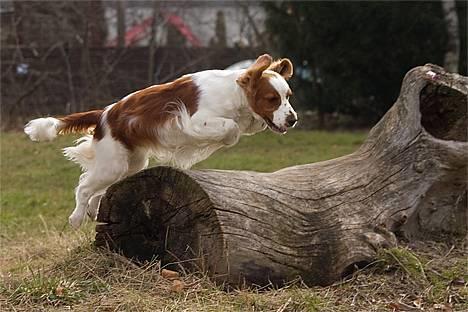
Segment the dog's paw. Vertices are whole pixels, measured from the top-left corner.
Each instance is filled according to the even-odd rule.
[[[69,216],[69,223],[74,229],[78,229],[81,225],[83,221],[83,216],[82,216],[78,214],[73,213],[73,214]]]
[[[234,122],[231,123],[229,129],[226,134],[222,141],[224,145],[229,146],[235,145],[239,141],[240,135],[240,130],[238,125]]]

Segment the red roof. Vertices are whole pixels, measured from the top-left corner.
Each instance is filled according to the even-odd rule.
[[[125,46],[131,46],[148,36],[151,32],[151,28],[153,23],[153,17],[149,17],[127,30],[125,36]],[[196,35],[192,32],[190,27],[185,23],[181,17],[177,15],[172,13],[162,12],[163,17],[181,33],[192,46],[197,47],[202,46],[201,42]],[[117,36],[107,42],[106,46],[113,47],[117,46]]]

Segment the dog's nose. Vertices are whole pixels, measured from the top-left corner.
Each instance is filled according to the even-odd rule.
[[[286,119],[286,123],[288,127],[292,127],[296,124],[297,120],[297,118],[292,114],[290,114]]]

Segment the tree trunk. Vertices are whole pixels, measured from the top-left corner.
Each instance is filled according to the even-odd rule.
[[[458,18],[456,6],[456,1],[452,0],[442,0],[442,7],[447,30],[447,50],[445,54],[444,61],[444,67],[447,71],[452,72],[458,72],[459,66],[460,43],[458,22]]]
[[[96,244],[120,250],[127,256],[142,260],[158,258],[164,263],[174,263],[208,272],[215,280],[233,285],[248,284],[280,284],[301,276],[306,284],[330,284],[348,273],[355,267],[368,263],[374,259],[378,248],[392,246],[396,243],[396,235],[403,235],[410,240],[442,234],[465,235],[467,220],[466,200],[467,196],[467,111],[468,78],[444,72],[442,68],[430,64],[411,70],[404,79],[400,95],[396,103],[372,130],[364,144],[353,154],[324,162],[290,167],[271,173],[213,170],[179,170],[167,167],[157,167],[143,171],[112,186],[102,200],[98,218]]]
[[[120,48],[124,48],[126,45],[125,39],[126,33],[126,5],[125,0],[121,0],[116,2],[117,8],[117,46]]]
[[[152,85],[154,81],[155,65],[155,52],[157,43],[156,40],[157,25],[157,21],[159,14],[159,2],[154,2],[153,4],[152,21],[151,31],[151,35],[149,43],[148,68],[148,74],[147,85]]]

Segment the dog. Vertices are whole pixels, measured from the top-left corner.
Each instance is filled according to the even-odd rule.
[[[293,65],[287,57],[274,62],[267,53],[258,57],[249,68],[241,70],[208,70],[182,76],[172,82],[153,86],[134,92],[101,110],[93,110],[56,118],[50,117],[34,119],[25,125],[24,132],[34,141],[46,141],[54,139],[58,134],[77,133],[89,133],[76,142],[76,146],[68,147],[63,150],[65,156],[80,165],[83,171],[75,192],[76,206],[69,218],[69,222],[74,229],[79,228],[87,213],[94,221],[97,215],[100,199],[110,185],[147,167],[149,157],[155,157],[158,163],[186,169],[208,157],[218,149],[235,145],[241,135],[252,135],[268,128],[277,133],[284,133],[297,122],[297,114],[289,102],[292,92],[287,82],[293,74]],[[94,128],[94,134],[89,134]]]

